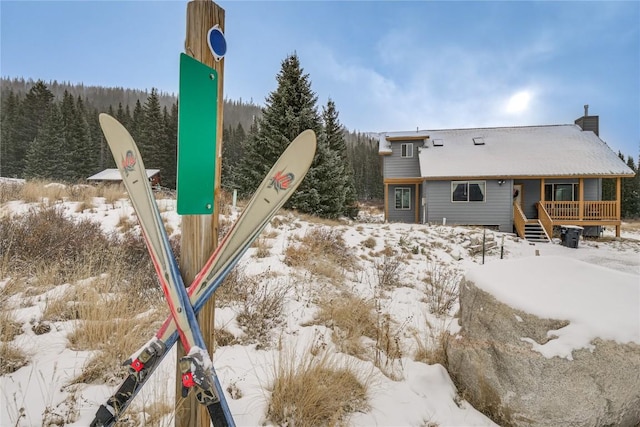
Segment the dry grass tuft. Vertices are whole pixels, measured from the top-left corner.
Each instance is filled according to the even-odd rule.
[[[0,375],[5,375],[16,371],[29,363],[29,358],[25,352],[15,345],[10,343],[0,342],[0,359],[3,363],[0,363]]]
[[[319,311],[316,316],[314,323],[323,325],[333,330],[332,339],[341,352],[363,359],[367,358],[367,348],[363,342],[362,337],[367,337],[374,341],[378,335],[378,323],[376,315],[374,302],[351,294],[344,294],[334,298],[326,298],[319,301]]]
[[[5,202],[12,201],[21,200],[22,198],[21,196],[23,184],[22,182],[0,182],[0,204],[7,203]]]
[[[351,249],[347,247],[340,231],[334,228],[326,227],[314,227],[305,234],[300,240],[299,244],[293,244],[288,246],[285,251],[284,263],[291,267],[298,267],[305,268],[314,275],[318,275],[326,277],[338,283],[344,279],[345,272],[356,268],[357,259],[352,253]]]
[[[430,333],[426,340],[414,334],[414,338],[418,348],[414,356],[414,361],[422,362],[430,365],[435,364],[440,364],[446,368],[448,368],[447,348],[449,339],[453,336],[446,330],[443,330],[439,332],[434,332],[433,328],[430,328]]]
[[[272,244],[263,238],[259,238],[255,240],[252,246],[256,249],[254,256],[257,258],[265,258],[271,255],[270,251]]]
[[[351,413],[368,410],[367,383],[360,380],[358,375],[352,367],[338,362],[335,356],[330,356],[326,352],[319,356],[315,356],[308,350],[299,356],[290,351],[282,352],[274,365],[273,379],[270,388],[271,394],[268,404],[267,418],[275,424],[304,427],[335,426],[348,425],[348,418]]]
[[[0,341],[8,342],[13,340],[18,335],[22,334],[22,327],[21,323],[17,322],[12,316],[13,312],[5,309],[0,314]]]

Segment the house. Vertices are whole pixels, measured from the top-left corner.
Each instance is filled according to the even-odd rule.
[[[385,132],[378,135],[383,168],[386,220],[401,222],[491,226],[506,232],[514,231],[523,238],[545,240],[552,236],[554,226],[575,225],[585,227],[585,233],[597,234],[602,226],[616,226],[616,235],[620,236],[621,214],[621,178],[634,176],[634,172],[599,138],[599,116],[588,116],[588,105],[585,114],[572,124],[560,125]],[[602,200],[602,178],[614,178],[616,183],[615,200]]]
[[[121,183],[122,179],[121,175],[118,169],[112,168],[108,168],[94,175],[87,178],[87,181],[97,183]],[[160,169],[146,169],[146,173],[149,180],[152,186],[159,185],[160,183]]]

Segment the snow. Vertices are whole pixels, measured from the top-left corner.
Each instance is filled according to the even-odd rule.
[[[533,349],[549,356],[569,357],[573,349],[591,346],[594,336],[624,342],[640,342],[638,327],[640,266],[640,231],[625,232],[620,240],[581,241],[578,250],[554,243],[533,245],[512,235],[487,230],[487,236],[500,243],[504,237],[504,259],[500,259],[500,245],[486,254],[484,266],[480,266],[481,256],[470,252],[471,241],[482,235],[482,230],[462,227],[382,223],[380,215],[360,217],[359,221],[328,226],[302,219],[290,212],[280,211],[278,226],[268,226],[264,233],[277,230],[276,236],[268,239],[270,256],[255,258],[255,248],[250,249],[239,265],[248,276],[259,276],[272,291],[286,292],[284,322],[273,330],[275,345],[260,349],[254,344],[237,344],[218,347],[212,357],[215,369],[224,390],[233,390],[227,399],[237,424],[243,426],[267,425],[266,408],[269,396],[268,386],[281,348],[305,349],[313,344],[335,354],[336,359],[351,366],[369,383],[369,410],[351,415],[349,426],[431,425],[452,426],[487,426],[495,424],[460,397],[446,370],[439,364],[430,365],[412,360],[418,341],[429,344],[442,330],[457,331],[456,305],[445,315],[434,315],[425,301],[425,279],[430,263],[436,262],[459,274],[464,274],[506,302],[544,316],[570,320],[568,326],[552,333],[559,337],[543,345],[531,342]],[[66,288],[57,286],[41,296],[10,298],[2,308],[14,311],[13,318],[23,322],[23,333],[13,341],[30,354],[31,364],[0,378],[0,426],[89,425],[98,407],[111,395],[117,384],[67,384],[80,373],[91,352],[70,350],[66,337],[73,330],[74,322],[53,322],[51,332],[40,335],[32,333],[30,323],[39,320],[47,300]],[[313,278],[307,271],[293,269],[283,263],[284,252],[310,230],[324,227],[337,230],[359,261],[360,270],[340,272],[349,291],[366,298],[377,298],[380,313],[390,315],[396,326],[396,337],[402,345],[402,356],[393,361],[395,377],[391,379],[370,361],[358,359],[339,352],[331,339],[332,329],[309,322],[317,311],[316,297],[333,286],[328,280]],[[173,403],[175,396],[175,348],[165,358],[128,411],[147,412],[158,401]],[[105,232],[112,232],[122,216],[135,223],[135,217],[127,199],[106,205],[103,199],[95,198],[93,208],[77,213],[77,202],[58,202],[65,214],[78,219],[90,219],[99,223]],[[375,265],[382,262],[384,248],[391,248],[402,255],[398,286],[382,290],[378,284]],[[237,310],[232,307],[216,309],[215,324],[238,337],[245,333],[236,320]],[[180,218],[175,209],[175,200],[158,200],[165,225],[174,235],[180,232]],[[12,201],[0,205],[0,215],[14,214],[27,211],[35,205]],[[543,270],[553,272],[549,281],[535,280]],[[173,425],[173,415],[169,414],[159,421],[160,426]],[[362,244],[371,238],[376,241],[371,249]],[[229,221],[237,216],[237,209],[224,219]],[[6,286],[8,278],[0,278],[0,288]]]
[[[542,345],[525,336],[521,339],[532,344],[533,348],[548,358],[557,356],[572,360],[572,351],[584,348],[593,349],[593,340],[597,338],[615,341],[622,344],[631,343],[640,344],[640,281],[637,275],[617,271],[566,257],[555,256],[533,257],[491,263],[470,269],[465,278],[511,307],[544,318],[566,320],[571,323],[561,329],[548,331],[548,337],[556,337]]]

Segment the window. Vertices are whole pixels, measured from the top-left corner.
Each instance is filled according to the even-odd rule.
[[[576,201],[579,196],[578,187],[578,183],[561,183],[557,184],[545,184],[545,200],[550,201]]]
[[[452,202],[485,202],[486,185],[486,181],[452,181]]]
[[[410,188],[406,188],[402,187],[403,188],[395,188],[395,208],[398,210],[411,210],[411,192]]]
[[[405,144],[401,144],[401,157],[406,158],[404,157],[408,158],[413,157],[413,144],[409,143],[403,143]]]

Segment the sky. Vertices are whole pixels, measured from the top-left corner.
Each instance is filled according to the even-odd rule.
[[[225,12],[225,36],[228,48],[224,61],[224,98],[264,104],[266,97],[277,88],[276,76],[285,57],[296,52],[317,96],[320,109],[330,98],[335,102],[341,123],[351,131],[371,132],[505,126],[567,124],[584,114],[584,105],[589,104],[589,114],[600,116],[600,137],[615,151],[638,158],[640,150],[640,1],[567,1],[561,2],[501,1],[218,1]],[[187,1],[0,1],[0,74],[4,77],[18,77],[150,90],[154,88],[177,95],[179,80],[179,54],[184,50]]]

